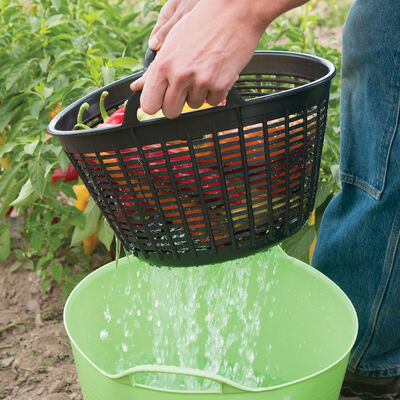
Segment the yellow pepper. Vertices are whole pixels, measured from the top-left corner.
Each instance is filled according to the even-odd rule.
[[[77,198],[74,201],[74,206],[78,209],[83,212],[88,204],[89,197],[89,193],[85,185],[81,184],[77,184],[72,187],[75,194]],[[93,253],[96,248],[98,243],[97,229],[93,234],[83,240],[84,254],[89,255]]]
[[[72,188],[77,198],[75,199],[74,200],[74,206],[78,209],[83,212],[87,206],[89,197],[89,193],[85,185],[81,184],[76,184],[78,185],[73,185],[73,187]]]
[[[97,246],[98,242],[98,238],[97,229],[92,235],[88,237],[83,240],[84,253],[85,255],[89,255],[93,253]]]
[[[314,251],[317,238],[317,236],[315,235],[312,243],[309,250],[309,263],[311,264],[313,253]],[[315,225],[315,209],[314,209],[311,215],[310,225],[312,226]]]
[[[157,118],[164,117],[162,110],[160,110],[156,113],[152,115],[147,114],[143,112],[141,108],[139,108],[137,113],[139,121],[140,120],[145,120]],[[182,110],[182,113],[199,110],[202,109],[206,109],[212,107],[214,107],[205,102],[202,106],[196,109],[191,108],[186,102]],[[220,103],[223,104],[224,102]]]

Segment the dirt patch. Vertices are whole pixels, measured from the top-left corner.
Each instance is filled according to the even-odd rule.
[[[324,46],[329,46],[338,50],[341,50],[342,44],[342,28],[340,25],[339,27],[329,28],[322,28],[318,27],[315,32],[317,38],[319,43]]]
[[[61,300],[62,288],[51,283],[45,296],[41,288],[41,278],[33,271],[21,267],[15,272],[10,272],[10,266],[16,260],[11,257],[7,262],[0,264],[0,399],[15,400],[81,400],[82,398],[68,338],[63,326],[62,315],[65,300]],[[103,260],[99,258],[99,265]]]

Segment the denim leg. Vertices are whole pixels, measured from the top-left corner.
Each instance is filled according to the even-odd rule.
[[[359,319],[359,333],[350,358],[349,369],[359,374],[379,377],[400,375],[400,170],[400,3],[391,1],[355,0],[344,30],[341,114],[341,168],[342,190],[328,206],[323,218],[312,262],[314,266],[338,284],[347,294],[356,308]]]

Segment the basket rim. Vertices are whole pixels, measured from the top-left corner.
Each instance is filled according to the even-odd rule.
[[[245,100],[241,108],[260,103],[273,101],[291,96],[295,94],[301,93],[331,80],[336,75],[336,68],[332,62],[318,56],[296,52],[268,50],[258,50],[254,52],[254,56],[261,55],[280,56],[301,59],[316,62],[328,69],[327,73],[321,77],[313,81],[298,87],[292,88],[276,93],[270,93],[263,96]],[[143,74],[143,70],[133,74],[122,78],[91,92],[70,104],[53,118],[48,125],[48,130],[51,135],[63,137],[74,136],[103,134],[109,132],[114,132],[121,129],[122,125],[116,125],[100,128],[93,128],[82,131],[64,130],[57,129],[56,126],[60,120],[67,114],[90,98],[96,95],[100,95],[104,90],[116,84],[137,79]],[[205,116],[217,112],[224,111],[226,107],[213,107],[208,109],[196,110],[182,114],[173,121],[189,119],[195,115],[198,116],[200,112]],[[156,125],[169,120],[165,117],[140,121],[140,126]],[[128,125],[123,128],[129,128]]]

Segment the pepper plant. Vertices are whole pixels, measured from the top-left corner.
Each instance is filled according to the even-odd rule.
[[[68,266],[84,256],[80,243],[97,231],[99,239],[109,249],[113,235],[91,202],[83,208],[75,207],[73,200],[79,201],[72,186],[81,184],[70,173],[69,161],[57,140],[46,134],[48,122],[60,109],[93,90],[142,68],[142,61],[146,46],[146,41],[161,5],[146,2],[144,10],[122,0],[111,2],[104,0],[33,0],[28,2],[21,0],[1,0],[0,5],[0,35],[2,42],[0,49],[0,215],[0,261],[7,260],[11,249],[11,225],[9,215],[13,216],[13,224],[17,223],[24,237],[13,252],[17,255],[17,266],[23,262],[44,275],[43,286],[44,290],[52,278],[63,284],[67,293],[83,275],[74,276]],[[95,224],[90,223],[97,214],[98,219]]]

